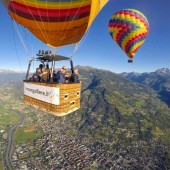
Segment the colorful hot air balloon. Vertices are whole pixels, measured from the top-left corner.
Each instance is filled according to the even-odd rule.
[[[108,26],[109,32],[111,36],[114,40],[121,48],[126,54],[130,59],[129,62],[133,62],[132,58],[134,57],[137,51],[144,42],[148,34],[149,24],[146,17],[140,12],[136,10],[132,9],[125,9],[115,13],[110,20]]]
[[[99,0],[101,1],[93,0],[2,0],[8,11],[11,17],[18,23],[22,25],[32,32],[35,36],[46,44],[53,47],[57,47],[65,45],[73,44],[79,42],[87,30],[90,26],[97,15],[100,11],[105,5],[109,0]]]
[[[78,43],[91,25],[93,21],[100,11],[105,5],[109,0],[2,0],[10,15],[13,20],[25,27],[35,35],[36,37],[49,46],[54,47],[58,47],[66,45]],[[80,82],[74,83],[68,83],[60,84],[53,82],[54,71],[55,67],[55,62],[70,59],[71,69],[73,73],[73,63],[71,59],[67,57],[55,54],[50,51],[39,50],[38,57],[30,59],[25,80],[24,81],[24,98],[25,102],[31,105],[47,111],[52,114],[59,116],[63,116],[73,112],[80,108],[81,84]],[[44,64],[46,61],[49,68],[49,63],[51,63],[51,70],[47,69],[46,74],[50,74],[50,82],[48,81],[34,82],[29,80],[29,73],[32,61],[36,60]]]

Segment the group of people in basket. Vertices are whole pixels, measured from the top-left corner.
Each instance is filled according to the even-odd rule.
[[[47,66],[46,66],[42,64],[41,65],[40,63],[39,68],[36,69],[36,73],[34,73],[32,77],[30,79],[31,81],[38,82],[50,82],[50,80],[52,76],[52,82],[59,83],[69,83],[71,82],[76,83],[80,83],[78,71],[78,69],[74,68],[72,73],[71,75],[68,71],[67,73],[67,67],[65,66],[62,67],[59,71],[55,70],[53,71],[53,75],[51,76],[52,72],[51,68],[50,70],[47,64]]]

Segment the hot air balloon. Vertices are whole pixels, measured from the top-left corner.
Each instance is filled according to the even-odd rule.
[[[22,25],[32,32],[36,37],[49,46],[56,47],[72,44],[79,42],[87,30],[90,26],[97,15],[104,6],[109,0],[102,0],[98,1],[94,0],[3,0],[3,2],[7,8],[10,15],[16,22]]]
[[[36,37],[48,46],[50,47],[57,48],[63,46],[77,43],[80,41],[91,25],[95,18],[103,7],[106,5],[109,0],[44,0],[2,0],[10,15],[12,19],[26,28]],[[81,83],[62,84],[57,84],[53,82],[53,73],[56,61],[65,60],[70,60],[71,68],[73,72],[73,64],[71,59],[67,57],[55,54],[50,51],[39,50],[38,57],[31,59],[29,63],[27,72],[26,77],[24,81],[24,98],[25,102],[41,109],[49,110],[47,111],[57,116],[63,116],[68,114],[80,108]],[[51,63],[50,76],[50,82],[33,82],[29,80],[29,73],[31,64],[33,60],[37,60],[43,63]]]
[[[140,47],[144,42],[148,34],[149,26],[149,24],[147,18],[140,12],[134,9],[125,9],[115,13],[112,17],[109,22],[108,29],[110,34],[113,39],[121,48],[126,54],[130,59],[129,58],[128,62],[134,62],[133,58]]]

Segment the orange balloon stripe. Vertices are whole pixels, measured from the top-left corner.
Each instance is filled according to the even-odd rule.
[[[31,20],[31,21],[25,18],[20,17],[15,14],[11,14],[11,15],[15,20],[17,23],[21,23],[25,25],[25,27],[29,29],[35,36],[46,44],[51,44],[49,45],[57,47],[55,46],[65,45],[65,42],[70,43],[72,40],[74,44],[75,43],[83,36],[83,32],[85,32],[88,24],[89,17],[87,17],[77,21],[73,21],[69,29],[67,29],[68,25],[69,24],[64,24],[61,22],[57,23],[49,22],[44,22]],[[71,36],[71,31],[73,35]],[[60,30],[57,29],[60,28]],[[79,34],[76,33],[79,32]],[[71,37],[69,37],[70,35]],[[57,38],[57,42],[56,40]]]

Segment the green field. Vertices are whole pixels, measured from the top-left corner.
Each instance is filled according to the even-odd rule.
[[[5,130],[8,125],[15,124],[17,121],[18,123],[19,117],[15,112],[14,112],[9,109],[5,108],[4,106],[0,105],[0,130]]]
[[[0,162],[0,170],[3,170],[3,165],[1,161]]]
[[[21,144],[26,143],[33,140],[33,139],[37,139],[41,137],[41,135],[42,137],[44,133],[43,131],[40,127],[30,126],[28,127],[24,127],[18,128],[18,129],[15,136],[15,140],[16,144]]]

